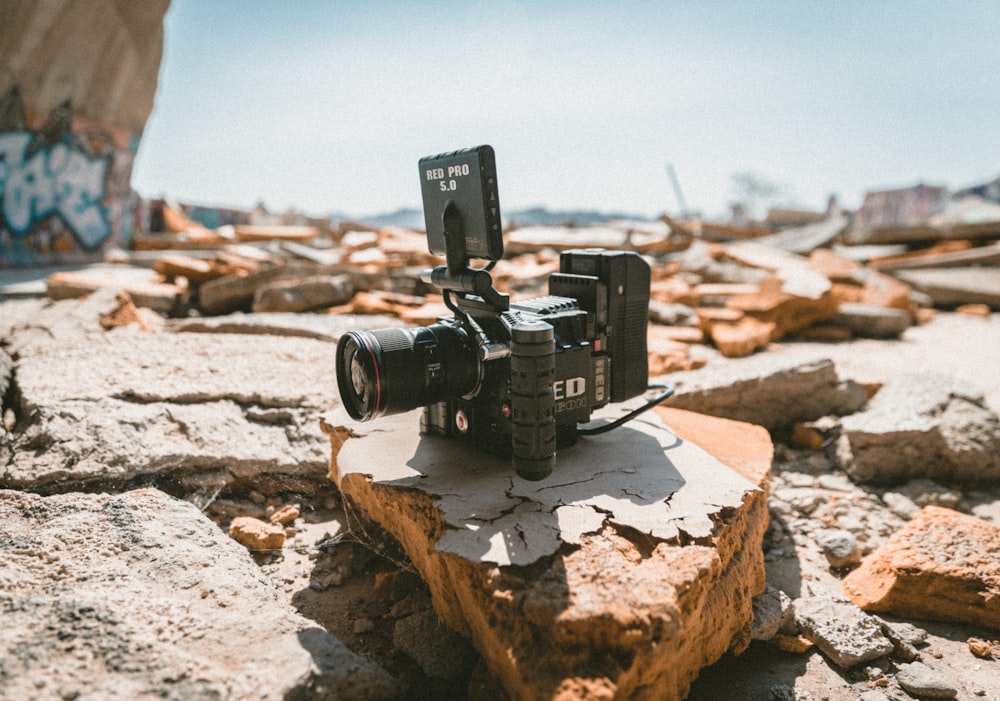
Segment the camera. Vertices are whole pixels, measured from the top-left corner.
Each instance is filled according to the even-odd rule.
[[[451,315],[425,327],[353,331],[339,339],[336,356],[336,374],[343,406],[354,420],[365,421],[422,407],[421,432],[460,438],[501,457],[510,457],[518,476],[540,481],[553,471],[557,448],[573,445],[595,409],[641,395],[648,389],[647,329],[650,282],[650,266],[635,252],[580,249],[561,252],[559,271],[548,278],[548,295],[515,302],[494,287],[490,271],[504,253],[494,149],[486,145],[419,159],[418,163],[429,252],[446,257],[446,264],[424,271],[420,278],[440,289]],[[470,267],[470,259],[489,261],[483,268]]]

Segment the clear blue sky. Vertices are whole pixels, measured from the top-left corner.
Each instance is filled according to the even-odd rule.
[[[165,47],[155,107],[140,144],[132,185],[142,194],[199,203],[251,207],[260,200],[276,211],[291,206],[315,214],[339,211],[358,216],[421,204],[416,161],[423,156],[489,142],[496,148],[502,210],[537,205],[624,211],[647,215],[679,210],[664,168],[672,162],[690,207],[721,215],[735,194],[731,175],[749,170],[784,189],[786,203],[821,209],[831,192],[853,208],[868,189],[926,182],[958,188],[1000,176],[1000,39],[1000,2],[849,1],[726,2],[556,1],[340,1],[173,0],[165,22]]]

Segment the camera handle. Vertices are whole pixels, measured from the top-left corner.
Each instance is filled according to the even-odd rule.
[[[422,273],[421,278],[424,282],[434,285],[442,290],[455,292],[459,300],[458,307],[465,313],[473,317],[485,314],[492,315],[509,310],[509,296],[496,290],[488,269],[476,269],[469,267],[469,259],[465,246],[465,228],[461,213],[453,200],[446,202],[442,216],[442,220],[446,249],[447,266],[438,266]]]
[[[520,321],[511,328],[510,382],[511,398],[513,465],[518,475],[527,480],[540,480],[550,475],[555,465],[556,445],[556,424],[554,416],[554,399],[553,384],[555,373],[555,348],[553,327],[548,322],[533,319]]]

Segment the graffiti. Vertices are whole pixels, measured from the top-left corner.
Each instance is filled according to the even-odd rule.
[[[35,224],[55,214],[60,216],[85,250],[93,250],[110,236],[111,229],[101,202],[104,196],[104,184],[109,158],[94,158],[64,142],[39,148],[32,133],[23,131],[0,132],[0,189],[2,193],[0,213],[10,231],[19,236],[26,236]]]
[[[131,235],[135,197],[129,182],[138,139],[122,130],[91,122],[75,113],[69,100],[43,114],[25,109],[19,89],[15,86],[0,98],[0,267],[91,260],[109,247],[126,245]]]

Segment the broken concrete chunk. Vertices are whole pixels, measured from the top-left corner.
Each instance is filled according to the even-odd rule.
[[[987,483],[1000,479],[1000,418],[985,405],[982,393],[954,379],[925,373],[920,375],[894,375],[872,399],[865,410],[843,417],[842,431],[837,443],[837,457],[847,474],[857,482],[897,483],[918,477],[927,477],[947,482],[957,480]]]
[[[193,505],[150,489],[116,495],[76,493],[47,497],[0,490],[0,519],[4,532],[4,556],[0,561],[0,604],[5,628],[0,643],[4,698],[129,698],[151,695],[166,698],[229,698],[242,700],[312,698],[316,689],[336,690],[336,698],[394,699],[395,681],[372,661],[348,650],[340,641],[291,609],[241,545],[231,540]]]
[[[830,414],[843,415],[858,411],[866,401],[865,391],[852,381],[841,382],[832,361],[825,359],[803,362],[771,354],[756,356],[737,362],[715,365],[689,372],[671,374],[667,380],[676,386],[676,393],[668,402],[674,407],[761,425],[768,429],[789,428],[797,422],[813,420]]]
[[[766,487],[772,451],[767,432],[758,427],[671,409],[662,409],[615,431],[581,439],[575,447],[560,450],[555,472],[543,481],[529,482],[517,477],[509,464],[452,440],[418,434],[419,412],[387,417],[377,429],[353,423],[347,429],[335,413],[323,418],[333,446],[332,473],[345,497],[398,539],[431,590],[435,610],[444,622],[471,640],[512,698],[551,698],[557,693],[584,695],[600,688],[603,694],[638,699],[681,699],[699,670],[729,649],[742,650],[749,642],[750,598],[764,589],[762,539],[767,528]]]
[[[273,281],[257,288],[254,293],[252,308],[253,312],[302,312],[346,303],[355,294],[349,275],[319,275],[298,279]]]
[[[820,650],[836,664],[844,669],[885,656],[893,651],[893,644],[882,633],[879,623],[852,603],[823,596],[815,596],[796,600],[794,604],[796,620],[804,636],[813,641]]]
[[[305,374],[304,369],[330,367],[333,345],[303,338],[257,337],[253,354],[247,352],[245,339],[229,335],[147,334],[121,329],[103,332],[99,324],[101,302],[114,304],[114,292],[94,293],[98,300],[56,302],[43,309],[44,331],[30,325],[13,329],[6,339],[16,351],[20,407],[14,409],[27,420],[11,440],[0,445],[0,486],[42,489],[96,478],[127,481],[142,475],[179,477],[224,466],[234,480],[250,480],[266,472],[289,478],[322,479],[327,467],[326,441],[316,427],[318,416],[337,394],[334,372]],[[46,321],[49,316],[60,319],[50,327]]]
[[[945,508],[929,506],[922,509],[913,519],[894,534],[843,580],[844,591],[857,605],[870,612],[883,612],[920,619],[958,621],[1000,629],[1000,576],[996,564],[1000,559],[1000,526]]]

